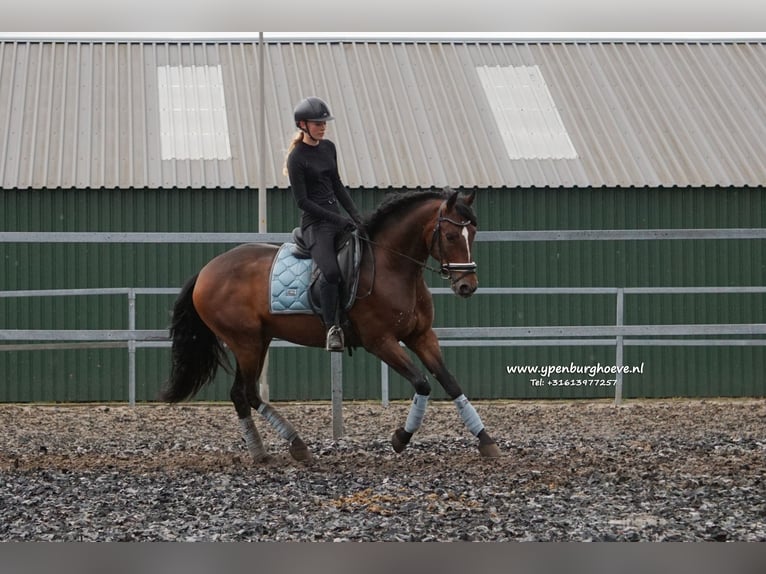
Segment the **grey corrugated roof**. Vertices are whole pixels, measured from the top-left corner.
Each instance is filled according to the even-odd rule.
[[[294,131],[291,115],[294,103],[308,94],[326,98],[337,117],[328,136],[338,143],[342,175],[349,188],[451,186],[473,187],[588,186],[763,186],[766,180],[766,42],[690,42],[422,41],[273,41],[266,43],[266,186],[288,187],[281,170],[284,152]],[[0,183],[4,188],[195,187],[259,187],[258,41],[13,41],[0,42]],[[162,159],[158,66],[220,66],[230,159]],[[539,115],[513,138],[530,138],[563,126],[576,153],[570,159],[511,159],[478,72],[481,66],[540,70],[558,116]]]

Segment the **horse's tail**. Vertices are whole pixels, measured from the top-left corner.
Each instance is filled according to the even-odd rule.
[[[194,306],[192,297],[198,275],[195,275],[185,284],[174,305],[170,329],[170,334],[172,341],[172,361],[170,377],[160,395],[160,399],[167,402],[176,403],[190,398],[214,378],[219,365],[228,366],[228,361],[222,345],[216,336],[201,319]]]

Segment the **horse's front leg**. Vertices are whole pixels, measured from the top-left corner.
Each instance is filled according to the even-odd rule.
[[[445,366],[438,339],[433,330],[429,328],[425,331],[405,340],[405,344],[413,350],[426,367],[436,378],[453,401],[463,422],[471,433],[479,439],[479,451],[482,456],[491,458],[500,456],[500,451],[494,439],[488,434],[480,417],[476,410],[462,391],[456,379]]]
[[[427,377],[415,366],[406,352],[399,344],[398,340],[392,337],[378,342],[375,346],[367,348],[373,353],[411,383],[416,391],[406,420],[403,426],[395,430],[392,437],[392,447],[398,454],[404,450],[415,432],[420,428],[424,416],[431,390]]]

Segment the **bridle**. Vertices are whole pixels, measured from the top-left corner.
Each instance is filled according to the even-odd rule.
[[[434,268],[427,263],[419,260],[397,250],[381,244],[371,239],[365,235],[359,234],[359,238],[370,245],[376,246],[412,262],[425,269],[437,273],[444,279],[449,279],[452,285],[453,285],[469,274],[476,274],[477,265],[475,262],[459,263],[444,262],[442,255],[443,251],[442,247],[441,226],[441,222],[447,222],[459,227],[464,228],[472,224],[470,220],[456,221],[443,215],[446,200],[440,206],[435,227],[431,239],[428,249],[429,255],[437,258],[432,251],[438,237],[439,258],[439,268]],[[461,274],[457,279],[452,277],[452,272],[461,272]],[[356,298],[364,298],[372,293],[372,287],[369,292],[362,297]],[[375,272],[375,265],[373,260],[373,275]]]
[[[446,222],[459,227],[467,227],[472,224],[469,220],[457,221],[444,216],[444,202],[439,208],[439,212],[428,249],[428,254],[435,259],[438,258],[434,254],[434,245],[438,236],[439,258],[439,269],[432,267],[425,261],[421,261],[402,252],[372,240],[365,234],[359,233],[357,237],[369,245],[373,245],[415,263],[424,269],[437,273],[443,279],[449,279],[452,286],[467,275],[476,274],[476,263],[472,261],[468,263],[445,263],[442,254],[441,223]],[[370,283],[370,290],[362,296],[357,296],[358,300],[372,295],[372,286],[375,282],[374,278]],[[461,275],[456,280],[451,274],[457,271],[462,271]],[[375,277],[375,259],[372,257],[372,273]]]
[[[475,262],[458,263],[444,262],[443,255],[441,228],[441,223],[446,222],[461,228],[464,228],[472,224],[470,220],[456,221],[443,215],[445,202],[440,207],[436,222],[429,247],[429,253],[436,258],[433,252],[434,245],[438,239],[439,267],[438,272],[443,279],[449,279],[453,285],[467,275],[476,273],[477,265]],[[452,272],[461,272],[460,276],[457,278],[452,277]]]

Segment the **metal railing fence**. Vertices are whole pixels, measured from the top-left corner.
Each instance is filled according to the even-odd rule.
[[[468,327],[435,329],[443,346],[483,347],[502,346],[613,346],[615,350],[615,365],[622,365],[625,346],[657,345],[766,346],[766,323],[626,325],[624,320],[625,296],[640,294],[707,293],[766,293],[766,287],[725,287],[675,287],[509,288],[481,288],[476,295],[610,294],[615,296],[615,325],[511,327]],[[129,355],[128,394],[131,406],[136,402],[136,349],[144,347],[169,347],[167,330],[136,330],[136,296],[141,295],[179,293],[177,288],[109,288],[105,289],[75,289],[0,291],[0,297],[50,297],[84,295],[125,295],[128,300],[128,330],[0,330],[0,351],[31,349],[43,350],[52,349],[126,347]],[[0,232],[0,243],[233,243],[260,242],[281,243],[290,239],[289,233],[154,233]],[[766,239],[766,229],[733,229],[596,230],[524,231],[486,231],[477,233],[477,241],[671,240],[678,239]],[[342,397],[342,360],[336,352],[332,356],[331,367],[334,437],[343,435],[340,404]],[[388,404],[388,368],[384,363],[381,372],[381,397],[384,404]],[[619,371],[615,387],[615,404],[622,403],[623,377]],[[272,346],[283,347],[296,346],[286,341],[273,341]],[[452,292],[445,288],[431,288],[432,293],[439,295]]]
[[[752,336],[766,336],[766,323],[625,325],[625,295],[648,294],[691,294],[766,293],[766,287],[668,287],[636,288],[595,287],[591,288],[482,288],[475,295],[615,295],[615,325],[504,327],[444,327],[435,329],[443,346],[464,347],[531,346],[613,346],[615,350],[615,365],[623,365],[624,346],[761,346],[766,345],[766,338],[752,338]],[[138,295],[177,295],[178,288],[105,288],[101,289],[77,289],[0,291],[0,298],[19,297],[49,297],[99,295],[126,295],[128,305],[128,329],[100,330],[24,329],[0,330],[0,341],[14,341],[0,344],[0,351],[94,348],[127,348],[129,358],[128,391],[129,403],[134,406],[136,399],[136,348],[170,347],[167,330],[136,330],[136,301]],[[381,397],[383,404],[388,404],[388,366],[382,363],[381,378]],[[623,372],[617,372],[615,388],[615,404],[622,402]],[[274,340],[272,347],[299,347],[287,341]],[[434,295],[453,294],[449,288],[430,288]],[[342,377],[342,362],[332,368],[335,375]],[[341,398],[340,385],[334,384],[333,397]]]

